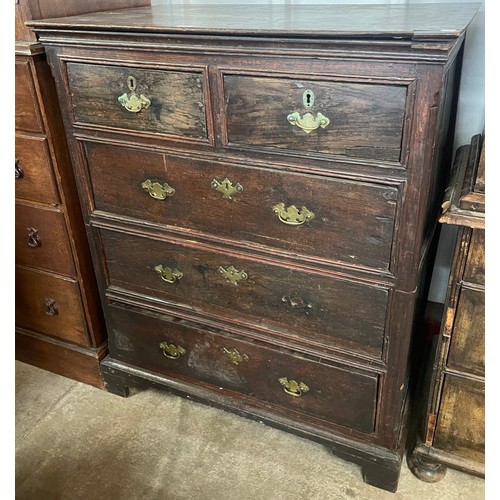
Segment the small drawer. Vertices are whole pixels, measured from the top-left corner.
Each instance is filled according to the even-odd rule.
[[[36,97],[32,74],[28,60],[16,59],[15,68],[15,126],[16,130],[30,132],[43,132],[43,127]]]
[[[65,275],[72,276],[75,272],[71,249],[69,243],[65,226],[64,216],[60,211],[38,207],[30,207],[16,203],[15,222],[15,243],[16,263]]]
[[[297,153],[324,156],[332,155],[395,162],[400,162],[402,138],[407,95],[407,87],[399,85],[308,80],[293,77],[287,78],[276,78],[225,74],[223,78],[227,143],[231,145],[243,146],[258,150],[276,150],[292,154]]]
[[[463,278],[464,281],[470,283],[483,286],[485,285],[485,230],[473,229],[469,248],[466,266]]]
[[[295,353],[281,351],[263,344],[235,339],[214,330],[209,331],[181,320],[144,311],[140,313],[111,306],[108,310],[109,351],[112,357],[148,369],[196,383],[208,384],[220,392],[220,388],[236,391],[279,408],[290,416],[296,413],[313,417],[368,433],[374,430],[378,382],[378,375],[341,365],[327,365],[307,359]]]
[[[262,262],[250,257],[233,253],[229,256],[224,252],[166,242],[102,229],[101,234],[110,284],[160,299],[179,303],[188,308],[196,308],[203,313],[223,317],[232,324],[243,324],[247,327],[270,331],[327,348],[331,345],[360,352],[378,358],[382,355],[386,311],[389,292],[387,288],[298,270],[289,267]]]
[[[438,449],[466,459],[484,463],[485,459],[485,386],[483,382],[447,374],[445,377],[434,438],[433,447]]]
[[[235,240],[239,243],[276,248],[294,255],[304,255],[387,271],[390,265],[396,207],[399,194],[395,187],[299,174],[160,154],[87,142],[86,149],[96,209],[169,225],[187,228]]]
[[[15,142],[15,198],[53,205],[57,204],[59,200],[58,192],[53,177],[47,143],[47,139],[43,137],[33,137],[16,135]]]
[[[481,376],[485,376],[485,296],[484,291],[462,287],[459,298],[455,315],[455,319],[450,341],[450,346],[447,363],[447,367]]]
[[[141,133],[155,133],[190,138],[207,141],[207,132],[204,90],[204,75],[202,71],[176,70],[160,70],[143,68],[110,66],[95,64],[70,63],[66,65],[75,123],[97,125],[120,130],[130,130]]]
[[[16,267],[15,284],[15,317],[16,325],[33,331],[45,334],[81,345],[89,345],[86,321],[82,306],[78,283],[70,279],[30,269]]]

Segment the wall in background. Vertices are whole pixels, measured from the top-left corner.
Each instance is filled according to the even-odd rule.
[[[455,135],[455,148],[468,143],[473,135],[482,133],[484,129],[485,112],[485,0],[478,2],[479,10],[468,30],[465,46],[463,68],[458,106],[457,125]],[[471,3],[471,0],[348,0],[243,0],[239,2],[231,0],[152,0],[152,5],[199,4],[286,4],[290,5],[305,4],[413,4],[438,3]],[[444,303],[456,232],[456,227],[444,225],[442,229],[430,291],[429,300]]]

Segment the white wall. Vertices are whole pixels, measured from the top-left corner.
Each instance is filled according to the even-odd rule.
[[[464,55],[463,69],[460,88],[454,150],[461,145],[468,144],[472,136],[484,131],[485,112],[485,1],[477,1],[480,6],[478,13],[472,22],[467,33]],[[231,0],[152,0],[152,5],[199,4],[287,4],[291,5],[298,4],[397,4],[452,3],[470,3],[474,0],[346,0],[245,0],[238,2]],[[429,300],[437,302],[444,302],[452,256],[456,227],[444,225],[442,229],[430,292]]]

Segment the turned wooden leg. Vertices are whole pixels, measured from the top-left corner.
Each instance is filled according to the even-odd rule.
[[[366,463],[361,466],[362,475],[364,482],[381,489],[392,492],[396,492],[399,480],[400,472],[400,467],[390,467],[376,463]]]
[[[434,483],[440,481],[445,477],[447,469],[444,465],[422,456],[413,450],[407,454],[407,463],[410,470],[418,479],[430,483]]]

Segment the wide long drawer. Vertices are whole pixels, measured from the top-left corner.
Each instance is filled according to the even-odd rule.
[[[193,307],[207,314],[216,314],[233,323],[269,330],[326,347],[334,346],[352,350],[380,358],[382,353],[386,312],[389,293],[387,288],[295,269],[280,265],[258,261],[242,254],[227,254],[222,251],[184,245],[100,229],[108,274],[109,284],[168,301],[182,304],[191,311]]]
[[[108,308],[109,351],[113,358],[165,374],[211,385],[219,390],[223,388],[239,392],[282,408],[292,414],[296,412],[369,433],[374,429],[378,382],[378,375],[338,364],[329,366],[303,357],[295,353],[280,351],[271,347],[234,338],[187,324],[181,320],[144,311],[139,313],[112,306]]]
[[[204,85],[204,76],[201,69],[195,70],[189,67],[173,70],[162,70],[139,67],[127,67],[69,62],[67,66],[68,82],[72,100],[74,121],[80,124],[88,124],[109,127],[119,130],[130,130],[140,133],[153,133],[198,139],[206,142],[208,137],[205,108]]]
[[[78,284],[74,280],[51,274],[21,267],[16,267],[15,306],[15,319],[18,326],[82,345],[89,345],[88,332]]]
[[[17,204],[15,218],[15,243],[16,263],[65,275],[75,275],[75,269],[63,214],[57,210],[39,207],[34,207]]]
[[[399,194],[396,187],[285,172],[269,169],[245,167],[234,164],[180,157],[94,143],[86,143],[86,150],[96,209],[178,227],[187,228],[249,244],[276,248],[295,255],[304,255],[388,271],[390,265],[396,206]]]

